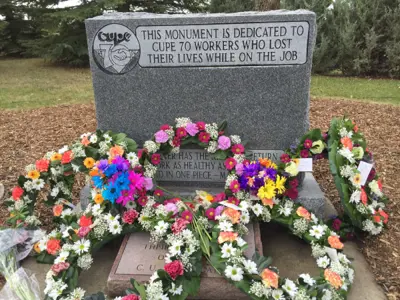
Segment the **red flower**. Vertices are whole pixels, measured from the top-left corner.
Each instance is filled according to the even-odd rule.
[[[312,146],[313,141],[309,139],[306,139],[304,142],[303,146],[307,149],[310,149]]]
[[[81,217],[79,221],[79,225],[82,227],[88,227],[92,225],[92,222],[91,217],[87,217],[85,215],[81,216]]]
[[[187,132],[185,128],[184,127],[180,127],[176,129],[176,136],[179,136],[177,137],[182,138],[186,136],[187,134]]]
[[[299,183],[297,178],[295,178],[289,182],[290,187],[294,188],[298,187]]]
[[[40,172],[46,172],[48,169],[50,163],[49,160],[43,159],[39,160],[37,160],[35,165],[37,170]]]
[[[154,195],[159,197],[163,196],[163,191],[158,189],[157,189],[155,190],[154,191]]]
[[[228,198],[227,202],[235,205],[239,205],[239,199],[238,199],[235,197],[232,196]]]
[[[361,202],[365,205],[367,205],[368,197],[364,189],[365,188],[361,188]]]
[[[215,220],[215,209],[211,207],[207,209],[205,213],[206,217],[210,220]]]
[[[378,180],[377,183],[380,190],[382,190],[382,184],[381,180]]]
[[[287,154],[285,153],[281,155],[280,158],[281,162],[285,163],[289,163],[290,161],[290,156]]]
[[[46,249],[48,253],[52,255],[56,255],[57,253],[61,248],[60,244],[60,240],[54,239],[50,239],[47,243]]]
[[[307,158],[309,155],[309,150],[305,149],[304,149],[300,151],[300,156],[303,158]]]
[[[159,154],[154,154],[151,156],[151,160],[152,164],[157,165],[160,163],[161,159],[161,155]]]
[[[165,130],[163,131],[171,129],[170,125],[166,124],[162,125],[160,128],[160,130]]]
[[[208,143],[210,139],[210,134],[206,132],[201,132],[198,137],[199,141],[203,143]]]
[[[136,210],[132,209],[130,209],[124,213],[122,218],[123,222],[129,224],[133,224],[133,223],[137,218],[139,214]]]
[[[191,222],[193,218],[193,217],[192,213],[188,210],[186,210],[182,212],[181,217],[189,222]]]
[[[145,196],[140,196],[142,197],[139,197],[137,201],[138,201],[138,202],[141,206],[145,206],[148,200],[149,199]]]
[[[62,271],[67,270],[69,268],[70,264],[67,262],[59,262],[61,263],[54,264],[51,268],[52,271],[57,275]]]
[[[142,149],[139,149],[137,154],[138,158],[141,158],[143,154],[143,152],[146,150]]]
[[[387,224],[388,220],[388,214],[386,214],[382,209],[378,209],[380,210],[376,212],[373,218],[376,223],[379,223],[382,219],[383,217],[383,223],[386,224]]]
[[[23,195],[24,191],[21,187],[17,186],[12,190],[12,198],[15,200],[19,200],[22,195]]]
[[[237,144],[232,147],[232,152],[235,154],[240,154],[244,153],[244,146],[241,144]]]
[[[340,227],[342,223],[342,221],[338,218],[336,218],[333,220],[332,227],[335,231],[340,231]]]
[[[288,189],[285,193],[285,195],[289,197],[289,198],[293,200],[297,198],[298,196],[298,192],[297,188],[290,188],[292,189]]]
[[[214,196],[214,202],[218,202],[223,201],[226,197],[225,193],[223,192],[221,193],[220,193]]]
[[[207,125],[203,122],[197,122],[196,124],[199,130],[205,130],[205,125]]]
[[[371,181],[375,178],[376,172],[375,168],[372,168],[368,176],[367,181]]]
[[[138,300],[142,299],[138,296],[134,294],[132,294],[122,297],[122,300]]]
[[[227,158],[224,163],[227,170],[232,170],[236,165],[236,160],[234,158],[230,157],[231,158]]]
[[[64,164],[70,163],[72,159],[72,150],[71,150],[64,152],[62,156],[61,163]]]
[[[184,268],[182,262],[178,260],[176,260],[169,263],[164,266],[164,270],[168,273],[173,280],[174,280],[179,276],[183,275],[184,271]]]
[[[174,234],[178,234],[183,230],[184,230],[189,223],[190,223],[189,221],[182,218],[177,218],[173,224],[172,223],[171,229]]]
[[[173,139],[172,143],[174,147],[179,147],[181,144],[181,139],[177,136],[176,135]]]

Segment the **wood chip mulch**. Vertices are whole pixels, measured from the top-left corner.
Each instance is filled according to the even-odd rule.
[[[327,130],[331,118],[346,115],[355,121],[366,137],[369,149],[374,153],[378,171],[383,179],[384,191],[391,199],[388,208],[390,215],[390,223],[384,233],[376,237],[367,238],[360,242],[364,254],[369,262],[377,281],[383,288],[390,299],[395,299],[400,296],[400,200],[398,184],[400,179],[396,171],[397,163],[400,159],[400,106],[351,101],[326,99],[315,99],[311,101],[310,114],[310,125],[312,129],[318,127],[323,130]],[[94,104],[87,105],[68,105],[24,111],[0,111],[0,182],[4,184],[7,192],[15,185],[18,175],[24,171],[24,167],[42,157],[45,152],[52,150],[56,150],[73,141],[82,133],[95,130],[96,125]],[[336,190],[326,160],[316,163],[314,174],[326,195],[339,210],[340,200]],[[51,215],[48,208],[43,205],[39,205],[38,210],[40,217],[46,228],[51,228]],[[3,204],[0,208],[0,224],[4,221],[8,213]],[[76,184],[76,192],[84,184],[81,177]]]

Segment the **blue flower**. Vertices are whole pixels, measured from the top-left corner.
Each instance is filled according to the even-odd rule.
[[[118,186],[115,182],[111,182],[106,185],[104,190],[102,191],[102,195],[104,199],[108,200],[114,203],[116,199],[120,196],[121,191]]]
[[[117,168],[116,165],[112,164],[110,164],[104,171],[104,175],[107,177],[111,177],[113,175],[117,172]]]
[[[116,178],[115,183],[121,191],[122,190],[128,190],[129,188],[130,182],[129,178],[128,173],[122,172],[124,173],[120,173],[118,177]]]
[[[94,186],[97,188],[101,188],[103,185],[103,181],[101,177],[99,176],[93,176],[92,178]]]

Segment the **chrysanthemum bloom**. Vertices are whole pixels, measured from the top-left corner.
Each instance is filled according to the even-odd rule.
[[[285,153],[281,155],[280,158],[281,162],[285,163],[289,163],[290,161],[290,156],[287,154]]]
[[[85,146],[87,146],[91,143],[90,142],[87,136],[84,136],[81,141],[81,144]]]
[[[353,144],[352,140],[348,137],[342,137],[344,138],[340,138],[342,139],[340,140],[344,147],[350,150],[354,149],[353,148]]]
[[[286,191],[285,190],[286,177],[278,175],[277,175],[275,183],[275,187],[277,190],[278,194],[282,194]]]
[[[94,202],[97,204],[102,204],[104,200],[104,199],[101,194],[96,194],[94,198]]]
[[[154,196],[161,197],[162,197],[164,193],[163,192],[162,190],[157,189],[155,190],[154,191]]]
[[[342,285],[343,283],[341,278],[340,275],[333,271],[329,269],[326,269],[324,272],[324,274],[325,280],[329,282],[334,288],[339,289]]]
[[[184,268],[182,262],[178,260],[176,260],[169,263],[164,266],[164,270],[169,274],[172,279],[173,280],[174,280],[179,276],[183,275],[184,271]]]
[[[197,122],[196,124],[198,129],[201,130],[205,130],[205,125],[207,125],[203,122]]]
[[[215,220],[215,209],[211,207],[207,209],[205,213],[206,217],[210,220]]]
[[[124,150],[122,146],[116,145],[111,148],[110,147],[109,154],[110,152],[110,157],[113,158],[117,156],[122,156],[124,154]]]
[[[306,139],[304,142],[303,146],[305,147],[303,148],[310,149],[312,146],[313,141],[309,139]]]
[[[257,196],[261,199],[271,199],[275,197],[276,195],[276,188],[275,183],[271,180],[267,180],[265,183],[265,185],[261,187],[258,191]]]
[[[161,160],[161,155],[157,153],[156,154],[152,154],[151,159],[152,164],[156,165],[160,164]]]
[[[299,208],[298,206],[297,212],[296,210],[297,215],[304,218],[308,220],[311,220],[311,215],[308,211],[308,210],[301,206]]]
[[[36,169],[40,172],[46,172],[48,169],[50,162],[46,159],[40,159],[42,160],[37,160],[35,164]]]
[[[329,236],[328,238],[328,242],[331,247],[337,249],[342,249],[344,245],[343,244],[340,240],[341,239],[337,236]]]
[[[32,170],[28,172],[27,177],[33,179],[38,179],[40,176],[40,172],[39,172],[36,170]]]
[[[163,130],[162,130],[155,132],[155,141],[158,143],[164,143],[168,141],[169,137],[167,133]]]
[[[235,193],[239,191],[240,189],[240,185],[238,181],[237,180],[233,180],[230,185],[230,187],[231,191]]]
[[[64,152],[62,155],[61,163],[64,164],[70,163],[72,159],[73,155],[73,154],[72,150],[71,150]]]
[[[225,136],[220,136],[218,139],[218,149],[225,150],[229,149],[231,146],[231,142],[229,137]]]
[[[21,187],[17,186],[13,188],[12,192],[12,196],[13,200],[19,200],[22,195],[23,195],[24,191]]]
[[[95,160],[93,158],[89,157],[88,157],[86,158],[85,158],[84,162],[83,162],[86,168],[91,169],[94,165],[95,164]]]
[[[190,222],[192,221],[193,217],[192,213],[188,210],[186,210],[182,212],[181,217],[182,218],[187,221]]]
[[[147,204],[148,198],[146,196],[142,196],[137,199],[139,200],[137,200],[139,205],[144,206]]]
[[[92,225],[92,217],[87,217],[84,215],[80,217],[79,221],[79,225],[82,227],[88,227]]]
[[[180,138],[182,138],[186,136],[187,136],[187,132],[185,128],[184,127],[180,127],[176,129],[176,136]]]
[[[234,158],[230,157],[231,158],[227,158],[224,163],[225,166],[227,170],[232,170],[236,165],[236,160]]]
[[[309,156],[309,150],[305,149],[304,149],[300,151],[300,156],[303,158],[308,158]]]
[[[63,209],[63,205],[61,204],[57,204],[59,205],[54,205],[53,208],[53,215],[57,217],[59,217],[62,213]]]
[[[55,153],[51,156],[50,160],[52,161],[61,160],[62,158],[62,154],[56,153]]]
[[[222,214],[223,216],[227,216],[233,224],[235,224],[239,223],[240,218],[241,214],[239,211],[229,207],[225,209]]]
[[[210,134],[206,132],[201,132],[198,137],[199,141],[203,143],[208,143],[210,139]]]
[[[218,239],[218,243],[221,244],[225,242],[232,242],[236,240],[238,236],[238,233],[236,232],[220,232]]]
[[[271,288],[269,287],[278,288],[278,283],[279,275],[271,270],[267,268],[263,270],[263,272],[259,275],[262,277],[262,281],[266,287]]]
[[[244,146],[241,144],[234,144],[236,145],[232,146],[232,149],[231,149],[234,154],[243,154],[244,152]]]
[[[57,253],[61,248],[60,244],[60,240],[54,239],[50,239],[47,243],[46,248],[47,252],[52,255],[56,255]]]

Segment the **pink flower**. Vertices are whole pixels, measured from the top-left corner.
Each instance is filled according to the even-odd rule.
[[[134,294],[129,294],[129,295],[122,297],[122,299],[120,300],[138,300],[142,299],[138,296]]]
[[[214,196],[214,202],[218,202],[223,201],[226,197],[225,193],[223,192],[221,193],[220,193]]]
[[[55,274],[56,272],[56,275],[61,272],[68,269],[70,265],[68,262],[59,262],[61,263],[54,264],[51,268],[51,269]]]
[[[138,201],[138,202],[141,206],[145,206],[148,200],[149,199],[145,196],[140,196],[142,197],[139,197],[137,201]]]
[[[156,165],[160,164],[161,160],[161,155],[157,153],[156,153],[152,155],[151,158],[151,163],[155,165]]]
[[[231,146],[231,142],[229,138],[230,137],[224,136],[220,136],[218,139],[218,149],[225,150],[229,149]]]
[[[233,146],[232,147],[232,152],[235,154],[243,154],[244,152],[244,146],[241,144],[237,144]]]
[[[171,129],[171,126],[167,124],[164,124],[160,126],[160,130],[164,130],[163,131]]]
[[[240,203],[239,199],[238,199],[235,197],[232,196],[228,198],[227,202],[235,205],[239,205],[239,201]]]
[[[243,164],[242,163],[238,163],[237,165],[236,163],[235,170],[236,172],[239,176],[243,174],[244,168]]]
[[[182,218],[177,218],[173,224],[172,223],[171,229],[172,231],[175,235],[180,233],[180,232],[186,228],[186,227],[190,222]]]
[[[164,205],[166,206],[165,207],[166,211],[174,213],[172,214],[175,215],[179,212],[177,205],[173,203],[168,203]]]
[[[131,183],[130,186],[130,188],[134,190],[136,189],[140,189],[143,187],[144,179],[142,175],[134,172],[130,172],[128,178]]]
[[[205,213],[206,217],[210,220],[215,220],[215,209],[211,207],[207,209]]]
[[[167,133],[165,131],[161,130],[155,133],[155,141],[158,143],[164,143],[168,141],[169,137]]]
[[[163,191],[158,189],[154,190],[154,195],[158,197],[164,196],[163,195]]]
[[[124,223],[129,224],[133,224],[133,223],[137,218],[139,214],[136,210],[132,209],[125,211],[122,218],[122,219]]]
[[[153,187],[153,183],[152,178],[144,177],[144,183],[143,185],[146,190],[151,190]]]
[[[227,158],[224,163],[227,170],[232,170],[236,165],[236,160],[234,158],[230,157],[231,158]]]
[[[169,263],[164,266],[164,270],[170,275],[170,277],[174,280],[179,276],[183,275],[184,271],[184,268],[182,262],[178,260],[176,260]]]
[[[210,134],[206,132],[201,132],[198,137],[199,141],[203,143],[208,143],[210,139]]]
[[[193,216],[191,212],[188,210],[186,210],[182,212],[181,217],[182,218],[188,221],[189,222],[191,222],[193,218]]]
[[[332,226],[333,229],[338,232],[339,230],[340,232],[340,227],[342,222],[339,218],[335,218],[333,221]]]
[[[186,126],[186,127],[187,134],[188,132],[190,136],[195,136],[199,131],[199,130],[196,124],[192,123],[188,123]]]
[[[281,155],[280,158],[281,162],[286,163],[290,162],[290,156],[287,154],[285,153]]]
[[[144,152],[148,152],[144,149],[139,149],[137,154],[138,158],[141,158],[143,153]]]
[[[303,146],[307,149],[310,149],[312,146],[313,141],[309,139],[306,139],[304,142]]]
[[[231,191],[235,193],[239,191],[240,189],[240,185],[238,181],[237,180],[233,180],[230,185],[230,187]]]
[[[182,138],[186,136],[187,136],[187,132],[185,128],[184,127],[180,127],[176,129],[176,136],[180,138]]]
[[[80,227],[78,231],[78,236],[81,238],[85,237],[90,231],[92,229],[89,227]]]
[[[127,202],[134,200],[134,190],[130,189],[131,190],[122,190],[121,192],[121,196],[117,198],[116,203],[122,203],[123,207],[124,206],[128,203]]]
[[[307,158],[309,155],[309,150],[305,149],[304,149],[300,151],[300,156],[303,158]]]
[[[205,125],[207,125],[203,122],[197,122],[196,124],[198,129],[201,130],[205,130]]]
[[[218,216],[222,214],[222,213],[225,208],[225,206],[218,206],[215,210],[215,215]]]
[[[172,143],[174,147],[179,147],[181,144],[181,139],[177,136],[176,135],[173,139]]]

